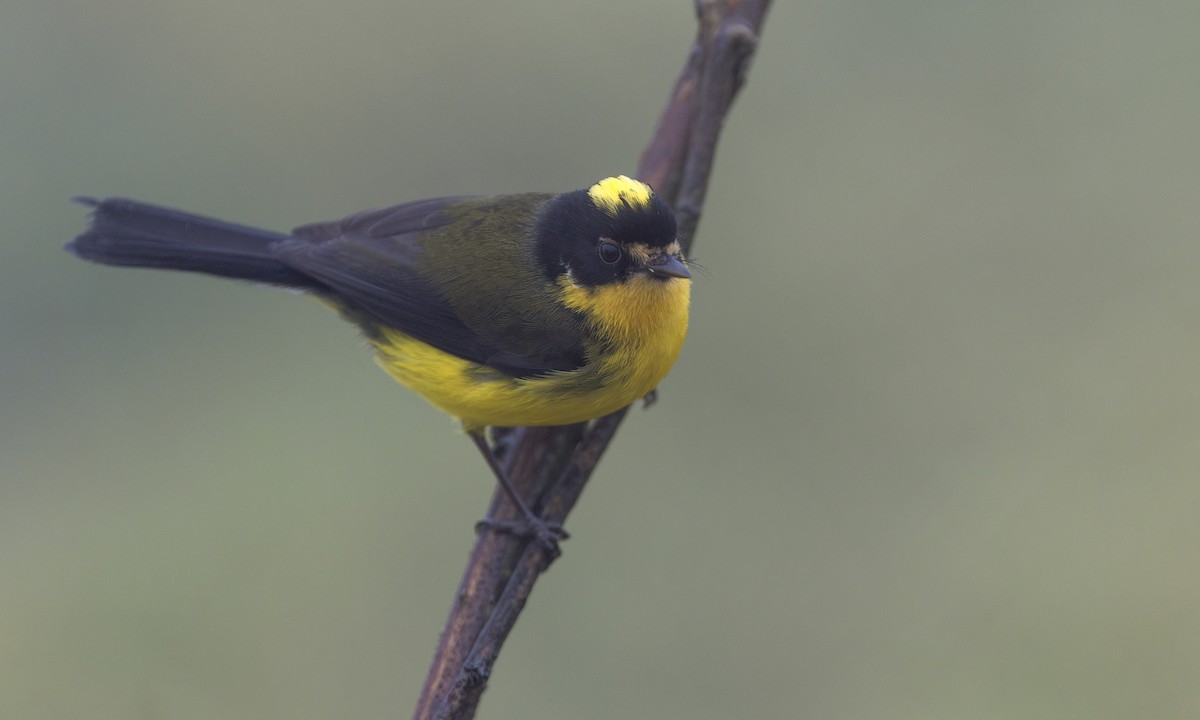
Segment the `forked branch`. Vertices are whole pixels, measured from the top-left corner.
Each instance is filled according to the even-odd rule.
[[[641,157],[638,175],[674,207],[678,218],[680,239],[686,250],[691,244],[700,218],[721,128],[737,93],[745,80],[770,0],[697,0],[698,34],[652,137]],[[448,619],[414,716],[418,720],[467,720],[473,717],[497,656],[539,576],[553,560],[541,544],[493,531],[479,534]],[[548,522],[564,522],[627,412],[627,408],[589,423],[560,427],[505,429],[496,441],[508,476],[522,497],[537,499],[532,505]],[[502,492],[496,491],[487,517],[499,520],[514,520],[516,512]]]

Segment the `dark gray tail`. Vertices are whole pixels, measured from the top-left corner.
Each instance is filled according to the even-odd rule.
[[[75,198],[79,202],[93,207],[90,225],[86,231],[67,244],[66,249],[84,259],[102,264],[188,271],[299,288],[313,288],[315,281],[282,263],[272,249],[278,243],[293,240],[290,236],[238,225],[121,198],[103,199]]]

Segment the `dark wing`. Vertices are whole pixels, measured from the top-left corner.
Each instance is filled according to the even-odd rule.
[[[328,290],[324,293],[353,314],[361,316],[369,333],[373,324],[391,327],[449,353],[517,377],[542,375],[552,371],[576,369],[585,362],[582,346],[536,347],[494,336],[483,327],[472,327],[421,270],[422,243],[456,222],[450,210],[457,204],[470,199],[461,196],[418,201],[387,208],[362,212],[335,222],[304,226],[294,230],[294,239],[275,245],[275,252],[286,265],[317,280]]]
[[[336,221],[305,225],[295,228],[292,233],[294,237],[313,243],[321,243],[329,240],[354,238],[369,243],[394,239],[447,225],[453,220],[444,211],[449,207],[466,201],[475,200],[476,196],[456,196],[421,200],[378,209],[365,210]]]

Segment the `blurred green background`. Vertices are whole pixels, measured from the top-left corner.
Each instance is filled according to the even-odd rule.
[[[875,2],[781,2],[770,16],[749,83],[728,122],[694,255],[708,270],[696,283],[691,339],[652,412],[633,412],[569,524],[575,537],[536,591],[497,667],[481,718],[1192,718],[1200,716],[1200,119],[1200,4],[1193,2]],[[454,424],[378,372],[353,329],[313,302],[279,291],[198,277],[92,267],[59,249],[85,225],[71,194],[124,195],[275,229],[432,194],[572,189],[633,168],[695,31],[688,2],[500,3],[71,1],[4,3],[0,18],[0,718],[361,718],[409,716],[492,483]]]

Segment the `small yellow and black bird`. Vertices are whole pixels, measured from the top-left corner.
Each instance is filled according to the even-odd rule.
[[[335,222],[301,226],[288,235],[255,229],[124,199],[79,199],[93,208],[89,228],[66,247],[79,257],[102,264],[198,272],[308,291],[358,325],[377,351],[377,361],[390,375],[440,409],[459,418],[533,531],[544,539],[549,530],[513,490],[483,437],[486,426],[559,425],[594,419],[620,409],[651,392],[677,360],[686,335],[691,281],[670,207],[648,185],[624,176],[606,178],[586,189],[558,194],[529,193],[488,197],[443,197],[361,212]]]

